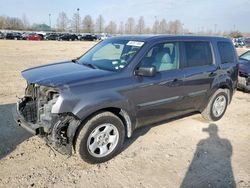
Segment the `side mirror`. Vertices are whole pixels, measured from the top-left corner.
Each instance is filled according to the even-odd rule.
[[[135,71],[135,75],[140,76],[152,77],[155,76],[156,72],[156,68],[155,66],[152,66],[148,67],[140,67]]]

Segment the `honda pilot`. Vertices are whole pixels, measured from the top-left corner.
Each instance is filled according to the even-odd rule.
[[[100,163],[108,160],[115,156],[122,148],[125,138],[132,137],[134,130],[140,127],[163,121],[174,117],[178,117],[195,112],[200,112],[205,119],[212,121],[216,121],[222,118],[231,100],[237,86],[238,72],[238,61],[236,52],[230,39],[219,37],[195,36],[176,36],[159,35],[155,36],[127,36],[113,37],[100,42],[80,57],[74,60],[51,64],[23,70],[22,75],[27,81],[24,97],[19,100],[13,113],[17,123],[31,132],[46,139],[47,143],[61,153],[69,155],[76,154],[82,159],[90,163]]]

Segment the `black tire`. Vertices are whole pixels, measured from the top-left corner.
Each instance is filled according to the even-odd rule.
[[[76,153],[80,158],[89,163],[101,163],[109,160],[115,156],[121,149],[122,148],[125,137],[125,129],[123,123],[119,117],[110,112],[101,112],[91,118],[85,123],[81,125],[81,127],[76,136],[75,149]],[[115,145],[110,153],[102,157],[99,157],[93,156],[93,152],[91,155],[91,152],[88,146],[88,140],[90,136],[97,127],[105,123],[112,124],[118,131],[119,136]]]
[[[207,107],[203,110],[201,114],[202,114],[203,118],[209,121],[217,121],[222,118],[224,114],[226,111],[227,107],[229,103],[229,90],[227,89],[218,89],[212,96],[209,101]],[[217,98],[222,96],[224,96],[226,100],[225,108],[224,109],[222,113],[218,116],[218,115],[216,116],[213,111],[213,107],[215,103],[216,99],[219,99]]]

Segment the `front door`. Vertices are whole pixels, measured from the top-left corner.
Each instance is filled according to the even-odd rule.
[[[182,84],[183,82],[183,70],[180,69],[179,46],[179,42],[167,42],[157,44],[152,47],[141,61],[140,66],[155,66],[157,71],[156,75],[152,77],[145,77],[135,76],[135,85],[130,94],[133,103],[136,107],[136,112],[138,126],[146,125],[152,123],[163,120],[181,113],[183,96]]]

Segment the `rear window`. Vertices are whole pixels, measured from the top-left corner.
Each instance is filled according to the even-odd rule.
[[[229,42],[218,42],[218,47],[220,55],[222,65],[223,64],[230,63],[234,63],[234,50],[232,44]]]
[[[195,67],[209,65],[213,64],[213,60],[212,56],[211,47],[209,42],[201,41],[202,42],[196,41],[198,42],[195,41],[191,42],[184,42],[185,51],[186,55],[186,61],[184,65],[184,67]]]

